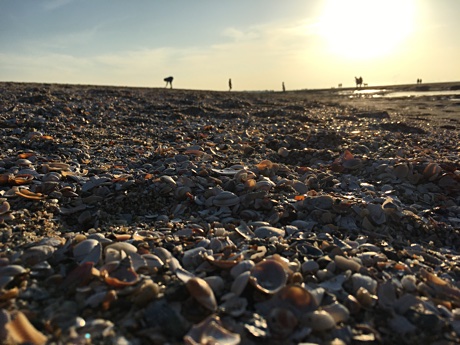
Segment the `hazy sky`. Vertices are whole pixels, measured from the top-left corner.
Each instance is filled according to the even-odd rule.
[[[0,0],[0,81],[48,82],[132,86],[165,87],[163,78],[172,75],[174,88],[221,90],[228,89],[228,78],[232,79],[234,90],[280,90],[283,81],[287,89],[328,88],[342,83],[344,87],[354,85],[354,76],[362,76],[369,85],[414,83],[420,77],[425,82],[460,81],[460,0],[204,0]]]

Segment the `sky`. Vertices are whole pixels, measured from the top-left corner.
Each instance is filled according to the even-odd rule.
[[[361,76],[368,86],[415,83],[419,77],[425,82],[439,82],[460,81],[460,0],[195,0],[0,0],[0,81],[34,82],[151,87],[165,87],[164,77],[174,76],[173,87],[182,89],[227,90],[230,77],[235,91],[252,90],[281,90],[283,81],[288,90],[355,86],[354,76]]]

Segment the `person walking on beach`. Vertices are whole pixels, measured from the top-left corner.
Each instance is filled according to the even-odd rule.
[[[284,82],[282,82],[282,89],[284,93],[286,91]]]
[[[228,84],[229,86],[229,91],[233,90],[232,89],[232,81],[230,77]]]
[[[171,90],[172,88],[172,84],[173,78],[174,77],[170,76],[166,78],[164,78],[165,83],[166,81],[166,86],[164,87],[167,87],[169,83]]]

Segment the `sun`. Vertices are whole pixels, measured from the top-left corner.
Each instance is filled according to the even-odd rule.
[[[332,53],[341,57],[352,59],[368,59],[378,57],[383,57],[396,51],[409,36],[413,29],[415,9],[415,0],[327,0],[321,13],[319,24],[319,33]]]

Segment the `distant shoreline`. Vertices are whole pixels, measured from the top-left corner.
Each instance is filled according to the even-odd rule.
[[[394,91],[431,91],[452,90],[456,90],[460,89],[460,81],[452,81],[448,82],[425,83],[419,84],[414,83],[408,84],[372,85],[358,88],[352,86],[342,87],[318,88],[307,88],[303,89],[287,90],[286,93],[336,93],[342,91],[354,90],[358,89],[362,90],[377,89],[388,89]],[[0,86],[7,86],[12,84],[38,86],[53,86],[53,85],[65,87],[85,87],[117,89],[164,89],[163,87],[147,86],[134,86],[112,85],[82,84],[63,83],[37,82],[0,81]],[[282,90],[236,90],[231,93],[282,93]],[[198,89],[191,89],[175,88],[175,90],[202,92],[227,92],[229,91]]]

